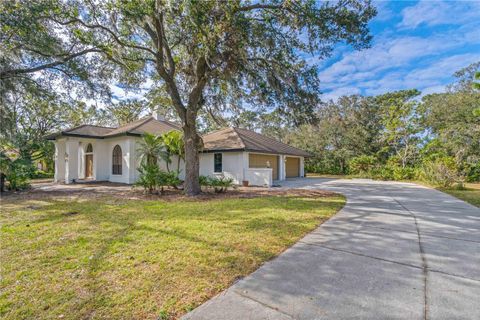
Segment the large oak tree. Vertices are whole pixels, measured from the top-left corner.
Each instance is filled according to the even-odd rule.
[[[68,30],[83,47],[92,48],[88,55],[100,54],[121,67],[120,80],[131,83],[140,82],[147,78],[153,79],[156,86],[163,89],[180,120],[184,131],[186,170],[185,192],[190,195],[199,194],[199,152],[203,144],[197,130],[197,119],[200,112],[215,106],[230,107],[234,108],[241,104],[268,107],[290,115],[299,123],[307,121],[318,102],[319,92],[319,81],[315,62],[327,57],[336,43],[343,42],[358,49],[368,46],[370,41],[368,22],[377,13],[369,1],[345,0],[332,2],[308,1],[243,1],[239,0],[221,1],[183,0],[173,1],[151,0],[120,0],[96,1],[66,0],[56,9],[40,18],[39,23],[43,20]]]

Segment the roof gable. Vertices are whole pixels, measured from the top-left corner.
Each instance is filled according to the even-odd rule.
[[[158,120],[151,116],[150,116],[132,122],[117,128],[105,127],[90,125],[84,125],[46,136],[46,138],[52,140],[61,136],[71,136],[88,137],[102,139],[122,135],[136,135],[140,136],[146,132],[156,134],[162,134],[174,130],[181,130],[181,127],[175,123],[164,120]]]

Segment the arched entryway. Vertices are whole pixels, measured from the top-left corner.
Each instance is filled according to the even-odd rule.
[[[89,143],[86,148],[85,151],[85,178],[93,178],[93,147],[91,143]]]

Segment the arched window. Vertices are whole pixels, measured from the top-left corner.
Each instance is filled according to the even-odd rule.
[[[90,142],[87,146],[86,151],[84,152],[89,153],[93,153],[93,148],[91,143]]]
[[[116,145],[113,150],[112,157],[112,174],[119,175],[123,174],[122,173],[122,151],[120,146],[118,145]]]

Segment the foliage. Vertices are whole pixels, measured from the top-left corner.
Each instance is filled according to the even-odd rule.
[[[314,157],[306,160],[306,170],[314,169],[317,173],[346,174],[348,170],[348,163],[352,158],[364,155],[375,155],[381,148],[380,139],[382,130],[381,115],[378,105],[374,99],[358,96],[340,97],[336,103],[332,101],[319,107],[317,118],[318,122],[312,125],[303,125],[296,129],[292,128],[284,141],[310,152]]]
[[[139,119],[142,113],[147,110],[145,103],[143,101],[135,100],[125,100],[118,103],[107,106],[107,109],[110,115],[115,119],[118,126],[124,125]]]
[[[474,82],[472,85],[473,88],[477,90],[480,90],[480,82]],[[480,72],[476,72],[475,77],[476,80],[480,80]]]
[[[369,172],[374,168],[377,162],[377,160],[374,156],[362,155],[363,156],[356,157],[351,159],[349,163],[349,170],[351,174],[359,174]]]
[[[318,109],[318,123],[303,125],[297,128],[292,128],[286,139],[291,144],[315,155],[304,163],[306,171],[327,174],[353,174],[376,179],[395,180],[426,179],[437,183],[444,184],[451,180],[480,181],[480,114],[475,113],[480,105],[480,93],[472,88],[474,76],[480,66],[479,61],[455,73],[456,80],[448,88],[447,92],[427,95],[420,99],[418,90],[406,90],[388,93],[372,97],[348,96],[320,105]],[[455,167],[446,166],[442,159],[455,159]],[[435,176],[433,167],[441,171],[440,177]]]
[[[150,163],[141,163],[140,167],[138,168],[139,174],[138,180],[136,181],[135,185],[144,188],[145,191],[151,194],[158,190],[159,187],[162,194],[164,191],[164,187],[170,187],[177,188],[182,182],[179,177],[177,171],[165,172],[159,168],[158,164],[154,163]]]
[[[242,108],[242,104],[259,105],[291,114],[296,124],[309,121],[319,98],[319,84],[316,66],[306,62],[306,53],[315,55],[320,59],[330,56],[333,46],[338,42],[344,42],[358,49],[369,47],[370,41],[368,22],[375,16],[376,11],[369,1],[330,2],[302,1],[298,2],[282,1],[252,3],[248,1],[142,1],[138,0],[122,1],[113,0],[105,2],[77,1],[73,4],[67,3],[58,17],[51,17],[84,45],[101,50],[101,55],[122,68],[117,79],[130,84],[143,82],[145,78],[152,79],[162,91],[162,95],[175,110],[184,130],[186,145],[186,194],[193,195],[199,192],[198,177],[198,152],[201,147],[201,140],[197,130],[197,117],[202,113],[216,110],[231,111]]]
[[[469,163],[465,165],[464,170],[467,182],[480,182],[480,161],[477,161],[473,163]]]
[[[0,178],[1,180],[0,191],[3,192],[6,186],[8,190],[16,191],[28,188],[30,185],[29,181],[32,174],[33,168],[30,161],[21,157],[17,150],[6,144],[5,144],[0,147]]]
[[[202,176],[202,174],[199,178],[199,184],[202,186],[209,188],[213,188],[216,193],[222,193],[226,192],[229,188],[233,187],[233,179],[231,178],[227,178],[223,176],[218,177],[212,176]]]
[[[154,164],[146,162],[142,162],[137,170],[139,171],[139,175],[137,180],[134,185],[138,186],[143,187],[145,191],[151,194],[155,192],[157,188],[161,172],[157,164]]]
[[[182,181],[180,179],[178,175],[178,171],[171,171],[169,172],[161,171],[161,169],[157,177],[157,184],[161,189],[162,194],[165,186],[176,188],[180,185]]]
[[[185,160],[185,148],[183,136],[182,132],[175,130],[162,134],[161,138],[169,159],[173,156],[177,156],[177,171],[180,171],[180,164],[181,160]],[[170,171],[168,166],[169,162],[167,162],[167,171]]]
[[[162,136],[149,133],[145,133],[142,137],[138,144],[137,153],[141,163],[147,163],[151,165],[157,165],[158,160],[161,159],[167,163],[167,164],[171,162],[170,156],[166,149],[163,141]]]
[[[451,187],[454,183],[459,181],[460,179],[457,173],[456,163],[454,157],[442,157],[432,160],[428,160],[423,163],[422,168],[421,178],[428,182],[432,184],[437,185],[444,187]]]
[[[34,179],[52,178],[53,178],[54,174],[53,172],[48,172],[41,170],[36,170],[32,173],[31,178]]]

